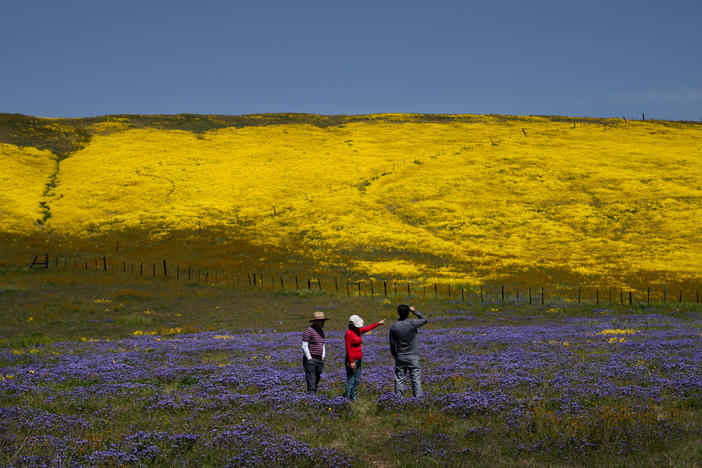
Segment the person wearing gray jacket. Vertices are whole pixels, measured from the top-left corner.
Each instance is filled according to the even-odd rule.
[[[391,354],[395,360],[395,393],[403,397],[408,375],[411,380],[412,389],[415,397],[421,397],[423,393],[421,385],[421,370],[416,337],[418,328],[429,322],[424,315],[416,311],[415,307],[401,304],[398,309],[399,320],[392,324],[389,331],[389,341]],[[410,310],[418,318],[408,319]]]

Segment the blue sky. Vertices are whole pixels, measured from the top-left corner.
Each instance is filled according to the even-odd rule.
[[[640,118],[642,112],[652,119],[702,120],[702,2],[696,1],[431,1],[263,1],[69,1],[5,1],[0,16],[0,111],[52,117],[75,117],[124,113],[132,114],[181,113],[232,114],[275,112],[305,112],[325,114],[356,114],[381,112],[537,114]]]

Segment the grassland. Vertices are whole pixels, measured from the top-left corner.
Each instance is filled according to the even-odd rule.
[[[336,271],[357,276],[449,282],[471,287],[486,281],[507,281],[516,284],[562,284],[659,290],[664,283],[689,292],[699,289],[702,260],[702,233],[698,221],[702,212],[702,126],[698,123],[550,117],[408,115],[325,116],[284,114],[241,116],[110,116],[86,119],[42,119],[12,115],[0,117],[0,154],[5,169],[0,217],[0,263],[23,264],[42,251],[73,257],[107,256],[117,261],[196,263],[222,269],[247,268],[269,272]]]
[[[702,126],[698,123],[540,117],[393,114],[354,116],[291,114],[236,116],[109,116],[81,119],[50,119],[0,114],[0,449],[0,465],[23,465],[396,466],[697,466],[701,464],[700,307],[697,300],[702,276]],[[392,369],[384,330],[364,337],[364,376],[356,404],[339,397],[344,384],[342,335],[349,314],[392,322],[398,302],[413,302],[431,321],[419,332],[426,398],[401,400],[392,397]],[[318,398],[304,397],[300,361],[299,336],[315,309],[328,314],[329,358]],[[32,257],[49,252],[49,269],[27,269]],[[248,287],[252,272],[260,274],[256,287]],[[526,288],[535,288],[533,305],[528,304]],[[168,259],[169,278],[163,278],[162,260]],[[536,291],[546,286],[545,305]],[[354,294],[359,279],[364,295]]]
[[[289,466],[338,466],[324,456],[343,454],[352,466],[695,466],[702,462],[699,440],[702,423],[699,372],[701,309],[697,304],[608,305],[473,303],[402,295],[350,297],[307,290],[272,291],[227,285],[89,271],[11,269],[0,271],[0,464],[18,465],[31,463],[171,466],[175,464]],[[343,389],[342,336],[348,315],[358,313],[369,322],[385,318],[393,322],[397,302],[414,303],[431,320],[419,335],[427,397],[423,401],[391,399],[392,377],[385,329],[364,338],[364,374],[358,401],[352,405],[338,398]],[[300,334],[314,310],[323,310],[331,319],[326,326],[330,353],[317,400],[304,398],[299,344]]]

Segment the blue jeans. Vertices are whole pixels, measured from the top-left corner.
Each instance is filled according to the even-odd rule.
[[[303,356],[303,366],[307,388],[307,394],[316,394],[317,389],[324,366],[324,361],[314,357],[308,360],[307,358]]]
[[[357,390],[360,383],[361,375],[361,370],[362,364],[360,359],[355,361],[356,368],[353,369],[346,365],[346,369],[347,379],[345,388],[345,392],[344,396],[349,399],[356,400],[357,394]]]
[[[417,367],[395,367],[395,394],[403,397],[406,388],[407,378],[409,376],[411,383],[414,396],[418,398],[422,396],[423,393],[421,385],[421,368]]]

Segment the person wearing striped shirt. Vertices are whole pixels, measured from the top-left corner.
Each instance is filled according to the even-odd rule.
[[[326,354],[325,339],[323,329],[326,319],[324,312],[314,312],[311,324],[303,333],[302,338],[303,362],[303,366],[307,388],[307,393],[312,395],[316,394],[320,379],[323,371]]]

